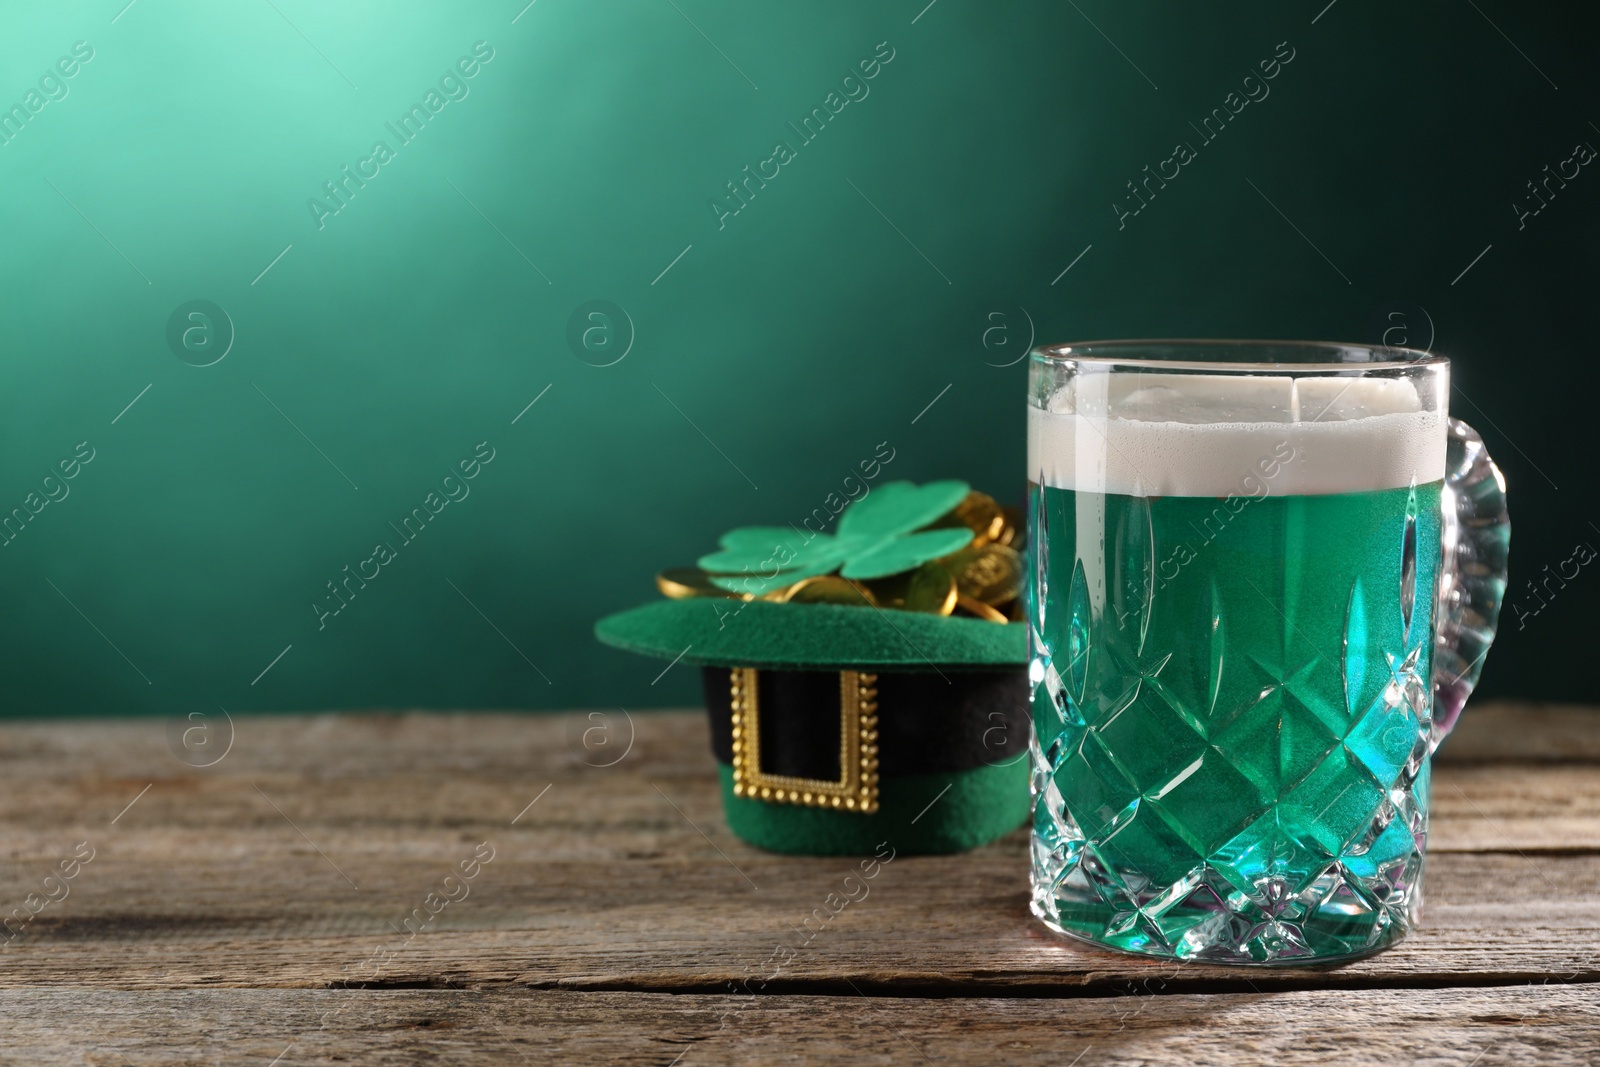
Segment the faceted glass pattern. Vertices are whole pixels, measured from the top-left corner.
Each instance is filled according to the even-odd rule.
[[[1379,949],[1404,933],[1418,909],[1427,829],[1434,593],[1439,565],[1441,484],[1415,488],[1317,496],[1267,496],[1224,511],[1217,499],[1123,497],[1032,486],[1029,595],[1032,681],[1033,911],[1054,929],[1103,945],[1152,955],[1235,963],[1289,963],[1352,957]]]

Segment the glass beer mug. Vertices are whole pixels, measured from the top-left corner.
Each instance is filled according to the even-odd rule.
[[[1037,348],[1030,356],[1028,427],[1030,506],[1028,606],[1032,694],[1032,910],[1053,929],[1103,946],[1157,956],[1234,963],[1303,963],[1357,957],[1395,942],[1417,918],[1428,821],[1430,755],[1458,717],[1491,642],[1505,584],[1508,534],[1503,481],[1473,430],[1448,416],[1449,360],[1410,350],[1323,343],[1224,341],[1116,341]]]

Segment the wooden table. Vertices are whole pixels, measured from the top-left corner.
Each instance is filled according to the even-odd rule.
[[[1390,952],[1340,968],[1248,970],[1165,963],[1093,951],[1052,936],[1028,914],[1024,832],[964,856],[896,858],[836,917],[824,905],[855,861],[768,856],[733,839],[723,822],[701,713],[538,716],[425,714],[238,718],[230,751],[210,768],[185,766],[171,724],[143,721],[29,723],[0,726],[6,863],[0,869],[0,915],[43,904],[0,951],[0,1063],[37,1064],[675,1063],[1130,1064],[1594,1064],[1600,1049],[1600,711],[1547,706],[1474,706],[1436,769],[1425,927]],[[767,974],[775,945],[803,946],[765,987],[729,988]]]

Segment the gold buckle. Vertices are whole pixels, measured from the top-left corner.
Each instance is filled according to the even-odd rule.
[[[734,795],[776,803],[789,803],[869,814],[878,810],[879,794],[876,674],[853,671],[840,671],[840,780],[834,781],[767,774],[760,768],[758,670],[754,668],[730,669]]]

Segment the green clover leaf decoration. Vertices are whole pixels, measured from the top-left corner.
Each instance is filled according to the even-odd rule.
[[[941,480],[918,486],[908,481],[884,483],[845,509],[838,520],[837,534],[805,533],[792,527],[753,526],[734,529],[719,539],[720,550],[700,558],[697,566],[714,575],[711,581],[720,588],[757,596],[808,577],[838,571],[846,579],[869,580],[897,574],[965,547],[974,538],[971,530],[958,528],[922,530],[964,500],[970,488],[963,480]]]

